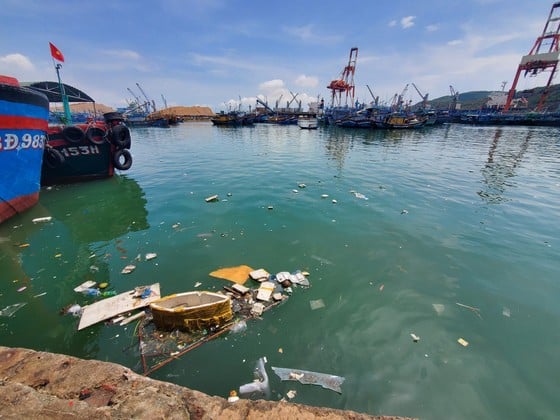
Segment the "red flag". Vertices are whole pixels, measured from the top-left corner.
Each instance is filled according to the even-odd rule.
[[[64,57],[60,50],[50,42],[49,43],[52,57],[57,60],[63,62],[64,62]]]

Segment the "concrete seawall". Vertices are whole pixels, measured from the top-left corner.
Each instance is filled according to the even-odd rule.
[[[72,419],[81,418],[96,419],[100,418],[123,419],[137,418],[162,419],[305,419],[405,419],[401,417],[374,416],[348,411],[307,406],[293,403],[258,400],[242,400],[232,403],[221,397],[214,397],[173,384],[144,377],[120,365],[92,360],[85,360],[63,355],[17,348],[0,347],[0,418]]]

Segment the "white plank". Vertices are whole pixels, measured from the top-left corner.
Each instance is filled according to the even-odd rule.
[[[147,298],[134,297],[135,290],[128,291],[115,296],[104,299],[83,307],[82,315],[77,329],[80,330],[123,313],[148,306],[152,302],[160,298],[160,286],[158,282],[149,286],[151,293]]]

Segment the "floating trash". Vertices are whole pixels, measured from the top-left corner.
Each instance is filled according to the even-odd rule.
[[[364,194],[358,192],[352,191],[352,193],[355,197],[359,199],[368,200],[368,196],[367,198]]]
[[[420,339],[420,337],[413,333],[410,334],[410,335],[412,339],[414,342],[418,342]]]
[[[301,189],[306,188],[306,184],[302,183],[301,183],[297,185],[299,186],[298,187]]]
[[[321,299],[317,299],[319,300],[312,300],[309,302],[310,304],[311,309],[314,310],[320,309],[325,307],[325,304],[323,300]]]
[[[208,197],[204,200],[207,202],[214,202],[218,201],[218,195],[213,195]]]
[[[52,217],[48,216],[46,217],[41,217],[32,219],[32,222],[35,223],[39,223],[50,222],[52,219]]]
[[[253,382],[240,386],[239,391],[240,394],[255,394],[253,393],[264,394],[268,398],[270,394],[269,379],[265,367],[265,358],[261,357],[257,362],[256,367],[254,373],[255,379]]]
[[[289,390],[286,395],[289,399],[292,399],[296,397],[297,393],[297,391],[293,390]]]
[[[465,347],[467,347],[469,345],[468,341],[467,341],[462,338],[457,339],[458,343]]]
[[[156,258],[157,256],[157,254],[155,253],[148,253],[145,255],[145,259],[147,260],[150,260]]]
[[[434,309],[437,314],[437,315],[441,315],[444,311],[445,309],[445,305],[441,304],[437,304],[436,303],[432,304],[432,305]]]
[[[12,315],[28,303],[25,302],[21,302],[23,303],[18,303],[11,305],[8,306],[1,310],[0,311],[0,316],[9,317],[14,316]]]
[[[273,370],[280,379],[284,381],[289,380],[299,381],[300,383],[305,384],[319,385],[324,388],[332,390],[339,393],[342,393],[341,386],[346,379],[343,377],[327,374],[308,371],[283,368],[276,367],[272,367]]]
[[[327,194],[323,194],[322,193],[321,198],[325,199],[323,198],[327,198],[330,196]]]
[[[509,318],[511,316],[511,312],[509,308],[505,307],[504,307],[502,311],[502,315]]]
[[[337,204],[337,200],[335,199],[333,199],[332,202],[333,204]]]
[[[18,287],[17,292],[21,292],[27,289],[27,286],[23,286],[19,288]]]
[[[94,287],[96,284],[96,282],[91,280],[83,283],[73,289],[76,292],[81,293],[90,288]]]
[[[76,317],[81,316],[82,312],[82,308],[80,305],[76,304],[73,305],[72,305],[66,310],[66,314],[68,314],[72,315]]]
[[[124,267],[121,272],[123,274],[128,274],[135,270],[136,266],[132,265],[128,265]]]

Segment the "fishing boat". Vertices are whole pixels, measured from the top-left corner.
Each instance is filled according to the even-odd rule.
[[[427,119],[419,118],[415,115],[407,115],[399,113],[389,115],[380,122],[378,124],[379,128],[403,129],[418,128],[423,127]]]
[[[21,86],[16,78],[0,75],[0,166],[2,173],[0,181],[0,223],[11,217],[28,209],[36,204],[39,198],[41,169],[43,157],[43,151],[48,123],[49,103],[46,96]]]
[[[114,175],[116,169],[124,171],[130,169],[132,162],[132,157],[129,150],[131,146],[131,137],[129,128],[125,125],[123,115],[117,112],[110,112],[103,115],[103,120],[92,118],[87,122],[72,124],[72,116],[68,111],[58,123],[49,124],[47,131],[47,139],[44,150],[43,162],[41,172],[41,185],[45,186],[85,181],[110,177]],[[21,84],[46,96],[51,104],[67,101],[71,103],[78,102],[95,102],[91,97],[82,91],[69,85],[50,81]]]
[[[211,118],[212,124],[219,126],[242,126],[253,125],[255,120],[254,116],[243,112],[233,111],[226,113],[223,111]]]
[[[230,297],[223,294],[205,291],[194,291],[170,295],[155,301],[150,304],[150,308],[153,316],[153,320],[158,329],[167,330],[179,329],[180,330],[193,331],[212,328],[217,328],[233,318],[232,306]]]
[[[298,117],[297,121],[297,125],[302,129],[317,129],[318,125],[318,119],[316,114],[312,114],[308,113],[306,114],[300,114]]]

